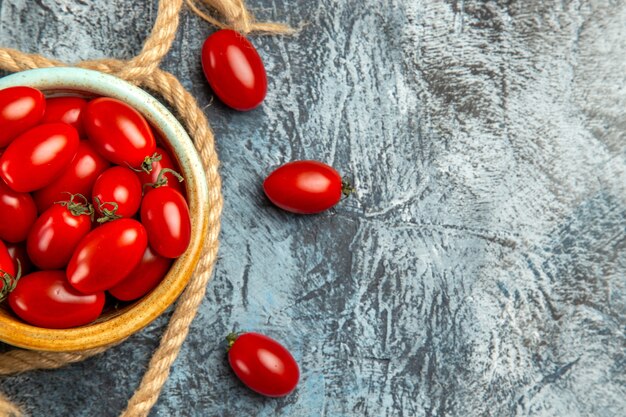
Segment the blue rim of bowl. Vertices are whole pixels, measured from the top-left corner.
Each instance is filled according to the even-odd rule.
[[[161,135],[185,178],[186,197],[191,212],[192,230],[191,243],[185,254],[176,260],[167,275],[156,289],[108,320],[70,329],[44,329],[23,323],[19,319],[0,316],[0,340],[15,346],[31,349],[55,351],[67,351],[87,349],[116,343],[140,330],[159,316],[176,300],[187,284],[201,256],[208,227],[208,189],[204,166],[191,139],[183,127],[169,110],[155,98],[143,90],[116,77],[95,71],[71,67],[56,67],[23,71],[0,78],[0,89],[16,86],[28,86],[40,89],[48,97],[68,95],[112,97],[125,102],[140,112]],[[107,330],[116,329],[115,338],[107,338]]]

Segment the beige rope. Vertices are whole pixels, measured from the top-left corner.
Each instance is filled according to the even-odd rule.
[[[191,323],[203,298],[217,255],[222,205],[221,182],[218,157],[215,148],[213,133],[203,112],[191,94],[185,90],[176,77],[158,68],[162,59],[169,51],[176,34],[182,0],[160,0],[157,18],[154,26],[139,55],[127,62],[113,59],[80,62],[76,66],[112,74],[157,93],[172,106],[185,125],[196,146],[206,170],[209,191],[208,212],[208,233],[202,257],[190,282],[178,301],[174,312],[142,380],[123,413],[124,417],[143,417],[148,415],[169,375],[171,366],[175,360],[186,337]],[[54,369],[89,358],[105,351],[111,346],[77,352],[45,352],[16,349],[0,355],[0,375],[8,375],[38,369]],[[221,28],[230,27],[243,33],[255,31],[270,33],[289,33],[291,29],[282,24],[256,22],[241,0],[202,0],[205,5],[222,14],[227,23],[223,23],[203,12],[190,0],[186,0],[193,11],[206,20]],[[8,48],[0,48],[0,68],[12,72],[44,67],[65,66],[62,62]],[[0,393],[0,416],[23,416],[19,408]]]

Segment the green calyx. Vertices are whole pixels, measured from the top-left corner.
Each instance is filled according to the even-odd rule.
[[[70,198],[66,201],[59,201],[54,203],[60,205],[65,206],[72,215],[77,217],[82,215],[86,215],[90,216],[93,221],[94,211],[93,206],[85,196],[81,194],[72,194],[68,192]],[[81,198],[82,202],[75,201],[75,198]]]
[[[17,275],[13,276],[0,268],[0,279],[2,283],[2,287],[0,290],[0,302],[4,301],[8,296],[16,287],[18,282],[21,277],[21,264],[19,260],[17,260]]]
[[[184,177],[176,171],[168,168],[162,168],[159,173],[155,182],[153,183],[148,183],[144,184],[144,187],[148,186],[154,188],[158,188],[164,186],[168,184],[168,178],[164,175],[168,173],[173,175],[179,182],[184,182]]]
[[[116,202],[101,202],[98,197],[94,197],[94,202],[98,205],[98,209],[102,216],[96,220],[100,224],[122,218],[122,216],[118,215],[117,212],[119,207]],[[107,206],[112,207],[107,209]]]

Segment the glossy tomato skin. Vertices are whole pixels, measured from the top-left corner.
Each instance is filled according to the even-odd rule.
[[[89,102],[84,112],[83,123],[89,139],[100,154],[114,164],[136,168],[140,167],[145,157],[153,155],[156,148],[156,143],[151,129],[148,123],[142,115],[124,102],[112,98],[102,97]]]
[[[51,183],[45,187],[34,192],[33,195],[39,213],[42,213],[56,202],[68,200],[69,194],[81,194],[87,198],[91,198],[91,192],[94,184],[99,175],[109,167],[110,163],[99,154],[87,140],[81,140],[75,155],[68,167]]]
[[[89,213],[76,215],[72,213],[68,207],[59,204],[55,204],[41,214],[31,229],[27,241],[27,252],[32,262],[41,269],[48,270],[60,269],[65,267],[71,258],[76,247],[83,237],[90,231],[92,226],[91,217]]]
[[[24,242],[16,243],[9,242],[5,242],[5,245],[12,259],[13,259],[16,270],[18,269],[18,262],[19,260],[22,275],[29,274],[33,270],[33,266],[28,256],[25,243]]]
[[[105,209],[112,210],[114,206],[109,203],[117,203],[117,209],[114,213],[119,216],[129,218],[135,215],[140,207],[142,196],[142,186],[135,172],[125,167],[115,166],[104,171],[97,179],[92,190],[94,207],[99,214],[102,214],[99,206],[98,201],[102,204]]]
[[[87,104],[87,100],[77,97],[58,97],[56,98],[50,98],[46,99],[46,105],[42,123],[48,123],[61,122],[69,124],[76,129],[80,137],[85,137],[85,131],[82,122],[83,111]]]
[[[42,92],[32,87],[12,87],[0,90],[0,131],[0,148],[5,147],[15,138],[40,122],[44,114],[45,108],[45,98]]]
[[[0,159],[0,176],[12,190],[23,192],[30,192],[42,188],[50,183],[65,170],[72,160],[78,148],[79,140],[76,130],[68,124],[62,123],[52,123],[39,125],[27,131],[12,141]]]
[[[38,271],[22,277],[18,282],[17,286],[9,296],[9,304],[14,313],[29,324],[40,327],[58,329],[75,327],[87,324],[97,319],[103,309],[105,301],[105,296],[103,292],[96,292],[88,295],[80,293],[70,286],[66,279],[63,271]]]
[[[189,209],[184,198],[178,191],[168,187],[160,187],[151,191],[144,196],[140,211],[141,222],[146,228],[150,245],[159,255],[168,258],[176,258],[183,254],[189,245],[191,233],[191,226]]]
[[[238,336],[228,351],[228,361],[235,374],[244,384],[257,393],[271,397],[279,397],[287,395],[293,391],[298,383],[300,374],[298,366],[295,360],[288,350],[275,340],[259,333],[249,332]]]
[[[121,282],[109,290],[109,293],[117,299],[123,301],[131,301],[142,297],[152,290],[160,283],[167,273],[173,261],[157,254],[148,246],[139,265]]]
[[[15,277],[16,272],[17,268],[14,261],[7,247],[4,242],[0,239],[0,276],[6,273],[13,277]],[[0,280],[0,290],[2,287],[2,283]]]
[[[152,163],[152,169],[150,173],[143,171],[137,172],[137,175],[142,185],[144,192],[147,193],[155,188],[149,187],[144,187],[145,184],[155,184],[158,178],[160,171],[165,168],[178,172],[178,169],[169,155],[163,148],[157,147],[155,152],[161,155],[161,159]],[[161,186],[164,187],[172,187],[184,195],[184,188],[181,182],[171,173],[164,173],[164,177],[167,179],[167,183]]]
[[[0,179],[0,239],[10,242],[20,242],[25,240],[28,235],[29,231],[37,217],[37,211],[33,200],[30,194],[17,192],[8,187],[2,179]]]
[[[147,246],[147,238],[145,229],[140,223],[132,219],[119,219],[104,224],[94,229],[81,240],[75,250],[66,270],[67,277],[70,283],[76,290],[87,294],[110,289],[126,278],[139,263],[143,256]]]
[[[342,179],[338,172],[328,165],[317,161],[304,160],[291,162],[283,165],[272,172],[265,180],[263,186],[266,195],[275,205],[287,211],[300,214],[309,214],[318,213],[334,206],[340,201],[342,194]]]
[[[233,109],[244,111],[250,110],[260,105],[266,96],[267,88],[267,77],[263,63],[256,49],[244,36],[237,32],[229,29],[222,29],[212,34],[205,40],[202,50],[202,65],[205,76],[211,87],[220,100]]]

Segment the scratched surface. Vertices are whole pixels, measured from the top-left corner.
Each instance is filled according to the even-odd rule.
[[[433,0],[248,0],[258,16],[304,26],[296,37],[254,37],[270,78],[268,98],[260,110],[236,114],[214,100],[200,70],[199,49],[212,28],[185,12],[178,37],[163,66],[181,79],[205,108],[216,132],[224,182],[225,204],[220,255],[207,295],[152,416],[622,416],[626,415],[626,1],[618,0],[437,1]],[[112,56],[128,58],[137,52],[155,17],[156,1],[0,0],[0,44],[71,61]],[[163,316],[145,330],[100,357],[55,372],[35,372],[3,380],[0,387],[35,416],[116,416],[136,387],[167,320]],[[359,193],[329,213],[307,217],[292,216],[275,209],[265,199],[259,184],[276,164],[305,157],[330,162],[355,181]],[[302,369],[302,378],[296,393],[283,399],[265,399],[243,388],[227,367],[222,339],[232,329],[258,330],[277,338],[292,350]]]

